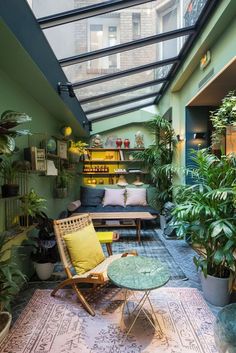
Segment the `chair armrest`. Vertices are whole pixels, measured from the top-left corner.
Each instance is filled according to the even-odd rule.
[[[87,278],[97,280],[102,282],[106,282],[105,281],[103,273],[90,273],[87,277]]]

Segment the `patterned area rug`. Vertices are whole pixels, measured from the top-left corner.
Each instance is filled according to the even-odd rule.
[[[124,294],[122,290],[105,288],[101,297],[95,298],[93,305],[96,311],[96,316],[92,317],[78,304],[74,300],[70,290],[60,291],[60,297],[54,298],[50,297],[50,290],[37,290],[6,338],[0,346],[0,353],[112,353],[217,353],[214,343],[213,330],[214,318],[197,289],[189,288],[162,288],[152,291],[150,297],[159,323],[163,332],[162,335],[151,326],[145,315],[140,316],[136,322],[130,334],[125,338],[130,316],[126,313],[124,321],[121,321],[121,313]],[[129,305],[129,311],[134,304],[131,297]]]
[[[113,242],[112,249],[114,254],[118,253],[122,253],[128,250],[136,250],[140,256],[145,256],[149,257],[156,258],[165,263],[169,268],[172,280],[183,279],[187,279],[186,276],[178,264],[177,264],[172,256],[165,246],[165,245],[159,237],[155,229],[146,229],[142,231],[141,244],[137,243],[136,231],[133,229],[126,228],[128,229],[119,229],[115,230],[120,234],[120,238],[118,242]],[[56,280],[61,279],[62,276],[58,276],[57,272],[63,275],[65,274],[61,265],[56,265],[54,274],[52,280]],[[103,245],[104,253],[106,253],[106,247],[107,246]],[[101,229],[101,231],[105,231],[108,229]]]

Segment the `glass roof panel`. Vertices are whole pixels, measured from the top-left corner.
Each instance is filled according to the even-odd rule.
[[[103,116],[112,115],[118,113],[120,111],[132,109],[137,110],[144,105],[148,105],[146,106],[152,105],[154,104],[154,100],[153,98],[149,98],[149,99],[140,100],[140,101],[122,105],[123,106],[116,107],[109,109],[103,110],[105,111],[89,114],[87,116],[88,120],[94,120],[102,118]]]
[[[128,76],[124,78],[118,78],[110,80],[105,82],[92,85],[86,87],[82,87],[78,89],[74,89],[76,94],[79,99],[84,99],[95,96],[99,94],[103,94],[114,91],[119,89],[123,89],[131,87],[135,85],[147,83],[158,79],[166,77],[172,65],[161,67],[157,69],[149,70],[134,74]]]
[[[45,29],[44,32],[58,59],[64,58],[101,49],[147,37],[186,27],[195,23],[201,11],[206,0],[199,1],[199,5],[196,11],[189,16],[189,9],[191,9],[192,0],[177,0],[173,1],[159,0],[148,2],[142,5],[127,8],[101,15]],[[87,5],[98,4],[96,0],[87,1]],[[52,0],[41,0],[41,6],[51,1]],[[63,45],[60,44],[63,37]],[[75,4],[80,1],[74,0]],[[37,0],[32,0],[33,3]]]
[[[46,17],[47,16],[67,11],[69,11],[91,5],[91,4],[96,3],[106,2],[110,0],[89,1],[91,0],[53,0],[27,0],[33,11],[36,18]]]
[[[134,69],[142,65],[151,64],[161,60],[174,58],[178,55],[184,43],[188,36],[177,38],[155,44],[150,45],[108,56],[103,57],[93,60],[73,65],[62,67],[69,81],[73,83],[90,79],[130,69]]]
[[[137,98],[142,98],[143,95],[155,93],[159,92],[162,86],[162,84],[156,84],[158,85],[154,85],[133,91],[125,92],[122,94],[116,95],[112,97],[87,103],[86,104],[82,104],[82,107],[86,114],[86,111],[94,109],[103,107],[108,105],[117,103],[122,102],[124,102],[130,99]],[[136,103],[138,104],[138,99]]]

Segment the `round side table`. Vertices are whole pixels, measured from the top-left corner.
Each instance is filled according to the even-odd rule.
[[[165,265],[156,259],[138,256],[129,256],[113,261],[108,267],[108,276],[112,283],[113,283],[119,287],[125,289],[125,295],[121,319],[123,318],[125,306],[128,304],[128,290],[134,291],[142,291],[143,293],[134,310],[130,314],[136,312],[134,319],[127,331],[126,336],[130,333],[141,312],[143,312],[153,327],[157,329],[156,325],[158,326],[158,330],[162,336],[163,334],[159,323],[158,322],[153,306],[149,297],[150,291],[163,286],[169,281],[170,275],[166,265]],[[144,308],[145,302],[148,302],[154,319],[154,324]]]

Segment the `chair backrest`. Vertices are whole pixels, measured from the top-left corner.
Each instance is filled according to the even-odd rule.
[[[75,232],[82,229],[92,223],[92,222],[91,218],[89,214],[82,214],[84,215],[79,215],[72,217],[66,218],[64,219],[54,220],[53,224],[59,252],[61,260],[66,272],[69,277],[72,277],[71,270],[73,266],[67,249],[66,244],[63,238],[64,235]]]

